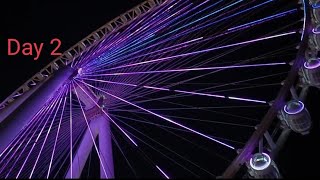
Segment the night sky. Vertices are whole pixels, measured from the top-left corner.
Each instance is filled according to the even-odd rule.
[[[0,84],[0,101],[4,99],[27,80],[55,58],[49,54],[55,46],[50,45],[51,38],[59,38],[63,42],[58,52],[63,52],[83,38],[113,18],[143,1],[141,0],[122,0],[104,1],[94,0],[86,1],[82,0],[74,1],[57,0],[51,1],[36,0],[28,1],[13,0],[9,1],[1,1],[0,8],[1,13],[0,22]],[[314,126],[310,135],[302,136],[298,134],[292,133],[285,147],[281,152],[279,158],[280,170],[285,177],[294,177],[319,176],[319,172],[318,165],[313,165],[320,162],[319,151],[319,120],[320,94],[318,89],[312,88],[307,99],[307,106],[313,118]],[[14,38],[18,40],[22,43],[26,42],[35,43],[44,43],[44,49],[38,60],[33,60],[34,57],[19,56],[7,57],[7,38]]]

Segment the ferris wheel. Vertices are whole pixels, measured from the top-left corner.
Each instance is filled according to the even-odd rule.
[[[246,176],[257,178],[265,177],[280,178],[281,174],[274,160],[290,133],[308,134],[312,126],[311,117],[304,102],[310,86],[320,88],[320,62],[318,58],[320,28],[320,2],[316,0],[303,0],[299,3],[277,0],[233,0],[229,1],[221,0],[148,0],[112,20],[76,44],[30,79],[0,104],[0,178],[83,178],[94,177],[107,178],[140,177],[176,178],[183,177],[211,177],[232,178],[238,176],[240,169],[245,168]]]

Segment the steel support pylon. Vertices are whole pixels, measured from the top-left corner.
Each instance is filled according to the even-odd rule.
[[[0,153],[8,147],[11,142],[20,132],[32,119],[40,109],[44,106],[47,101],[51,99],[63,84],[73,75],[74,71],[71,67],[63,67],[38,88],[32,95],[28,96],[26,100],[18,106],[10,106],[7,110],[11,112],[9,116],[0,123]],[[0,114],[1,117],[4,114]]]
[[[90,120],[90,129],[95,140],[98,136],[98,147],[101,159],[100,166],[100,178],[104,179],[109,178],[114,178],[113,156],[112,155],[112,145],[110,129],[110,122],[105,116],[101,115]],[[70,166],[66,176],[67,179],[73,178],[77,179],[81,177],[81,174],[89,156],[91,151],[95,151],[93,145],[93,141],[89,129],[87,129],[75,154],[73,158],[72,166]],[[103,167],[105,168],[106,174],[102,171]]]
[[[102,111],[102,107],[98,107],[98,103],[99,99],[90,89],[84,86],[78,85],[74,90],[79,97],[79,98],[85,105],[85,113],[86,119],[89,123],[89,126],[86,131],[74,156],[73,157],[72,164],[69,168],[67,173],[65,177],[69,179],[72,178],[80,178],[81,174],[89,156],[91,151],[94,150],[94,142],[98,136],[98,142],[97,146],[98,152],[97,151],[100,161],[100,178],[104,179],[108,178],[109,179],[114,178],[114,169],[113,160],[111,131],[110,124],[110,120],[108,116],[104,114],[106,111]]]

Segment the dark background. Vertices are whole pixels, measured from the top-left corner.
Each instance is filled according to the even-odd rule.
[[[0,22],[1,31],[0,32],[0,101],[4,99],[27,80],[55,58],[49,55],[53,47],[49,44],[51,39],[58,38],[62,41],[62,45],[59,51],[63,52],[83,38],[110,20],[143,1],[141,0],[125,0],[101,1],[97,0],[83,1],[64,1],[60,0],[50,1],[14,1],[1,1],[0,8],[1,13]],[[310,92],[306,103],[313,118],[314,126],[310,135],[302,136],[298,134],[292,133],[286,145],[285,149],[281,150],[279,161],[280,170],[285,177],[294,177],[319,176],[318,170],[319,154],[319,125],[318,120],[319,114],[318,110],[320,106],[320,95],[319,90],[312,88]],[[7,56],[7,38],[17,38],[21,43],[28,42],[44,43],[44,50],[38,60],[34,62],[33,57],[18,56],[10,57]]]

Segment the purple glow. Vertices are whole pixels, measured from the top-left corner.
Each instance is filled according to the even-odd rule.
[[[303,102],[294,100],[293,101],[289,101],[284,107],[284,112],[290,115],[294,115],[299,113],[303,111],[305,107]]]
[[[33,126],[31,130],[33,131],[32,136],[31,133],[31,132],[26,134],[26,133],[20,137],[24,136],[23,140],[21,141],[25,142],[30,136],[33,137],[40,126],[40,123],[38,123],[38,120],[41,118],[45,117],[45,114],[49,112],[47,111],[51,111],[50,110],[48,105],[45,105],[42,110],[43,110],[42,112],[33,117],[31,121],[33,125],[34,124],[38,124],[38,125],[35,131]],[[15,161],[11,167],[9,171],[6,176],[6,178],[8,177],[12,170],[15,166],[18,160],[21,156],[25,150],[26,148],[29,144],[32,138],[30,138],[29,139],[25,145],[24,146],[21,152],[21,150],[20,149],[20,154],[17,156],[16,154],[23,143],[19,143],[18,149],[17,147],[15,151],[14,151],[9,159],[9,160],[2,168],[0,172],[1,174],[2,172],[6,166],[11,160],[13,157],[17,158],[13,161]],[[18,143],[19,141],[15,142]],[[29,127],[24,127],[27,128]],[[51,101],[53,101],[52,99]],[[24,131],[26,132],[28,131]]]
[[[79,68],[77,72],[78,72],[79,75],[82,75],[83,73],[83,69],[81,68]]]
[[[20,136],[17,136],[15,140],[13,141],[1,152],[0,157],[1,159],[5,159],[9,153],[13,150],[14,146],[18,145],[17,144],[27,132],[28,131],[22,131],[25,130],[28,126],[29,124],[28,124],[20,131],[24,133]],[[35,119],[39,117],[41,115],[42,117],[44,112],[45,113],[48,109],[48,107],[46,106],[41,109],[40,110],[40,111],[36,113],[34,117],[32,118],[30,122],[32,123],[30,123],[32,126],[35,122]],[[10,149],[7,154],[3,157],[2,157],[4,154],[9,148],[10,148]],[[1,161],[0,161],[1,164],[3,162]],[[19,140],[16,141],[16,139],[17,139]],[[15,142],[14,144],[12,143]],[[19,146],[20,147],[21,143]]]
[[[13,96],[14,97],[18,97],[22,95],[19,93]]]
[[[45,124],[41,129],[37,136],[37,137],[30,150],[19,171],[17,175],[16,174],[16,179],[18,179],[28,160],[31,154],[32,153],[34,148],[40,137],[45,128],[45,127],[47,124],[50,118],[48,118],[50,117],[46,118],[46,120],[44,124]],[[59,100],[58,99],[60,98],[57,98],[63,94],[59,94],[59,96],[55,98],[55,100],[48,106],[50,110],[50,113],[49,114],[53,113],[56,106]],[[27,146],[30,142],[33,136],[34,134],[35,136],[36,131],[35,131],[31,138],[29,140],[27,144]],[[7,177],[9,174],[8,172]]]
[[[137,63],[129,64],[117,67],[118,68],[130,67],[144,64],[158,62],[175,58],[182,57],[186,56],[195,55],[212,51],[227,48],[242,45],[248,44],[265,40],[276,38],[289,35],[296,34],[297,32],[295,31],[291,31],[293,32],[284,33],[276,35],[259,38],[242,42],[227,45],[211,48],[207,49],[183,54],[167,57],[151,60]]]
[[[126,83],[116,82],[103,80],[99,80],[95,79],[94,81],[106,83],[115,84],[127,86],[137,87],[137,85],[133,84]],[[81,78],[79,79],[91,80],[93,79]]]
[[[14,148],[17,144],[18,146],[11,155],[7,161],[2,167],[0,170],[0,174],[2,173],[4,169],[12,159],[12,158],[17,157],[16,153],[17,153],[19,149],[22,145],[21,140],[24,142],[31,133],[29,133],[26,129],[32,128],[30,129],[33,130],[34,130],[34,126],[37,122],[34,120],[40,117],[43,117],[45,113],[50,109],[48,109],[49,107],[47,106],[43,106],[42,108],[32,119],[32,120],[20,131],[24,133],[16,137],[18,139],[14,139],[6,148],[1,154],[0,156],[1,160],[0,163],[2,163]],[[11,172],[12,168],[16,163],[18,161],[15,161],[9,172],[6,177],[7,177],[10,172]],[[2,157],[9,147],[11,147],[4,157]],[[21,155],[21,152],[19,156],[18,154],[18,159]],[[25,148],[24,147],[22,152],[23,152]],[[11,143],[16,142],[13,144]]]
[[[297,9],[292,9],[294,10],[291,10],[280,13],[266,17],[265,18],[250,22],[250,23],[243,24],[229,29],[227,30],[230,31],[236,29],[240,29],[248,26],[252,26],[258,24],[271,20],[276,19],[274,18],[279,18],[291,13],[293,13],[297,11]]]
[[[168,91],[172,91],[180,93],[190,94],[204,96],[220,98],[236,100],[243,101],[251,102],[262,103],[268,103],[265,101],[258,100],[245,98],[233,97],[229,97],[221,95],[217,95],[213,94],[203,93],[187,91],[179,90],[175,90],[164,88],[155,87],[149,86],[142,86],[142,87],[150,89],[159,90]],[[121,83],[109,81],[99,80],[84,78],[79,78],[79,79],[92,81],[105,82],[109,82],[115,84],[130,86],[139,87],[138,85],[132,84]]]
[[[171,179],[169,177],[160,167],[156,166],[156,167],[167,179]]]
[[[112,121],[119,129],[133,144],[137,147],[138,147],[137,143],[124,131],[121,127],[110,118],[111,117],[107,115]],[[106,114],[104,110],[102,111]]]
[[[320,3],[318,2],[319,3],[312,4],[312,8],[315,9],[316,9],[320,8]]]
[[[176,92],[190,94],[198,95],[205,96],[213,97],[222,98],[227,98],[224,96],[211,94],[203,93],[193,92],[185,91],[177,90],[173,90]]]
[[[50,133],[55,120],[59,110],[59,108],[61,104],[63,99],[61,98],[57,107],[57,109],[51,122],[48,130],[46,134],[45,138],[43,142],[39,153],[37,157],[35,163],[34,161],[34,165],[30,174],[29,179],[31,179],[33,175],[35,169],[41,155],[46,142],[47,142],[48,137]],[[65,91],[65,90],[66,89],[62,90]]]
[[[160,44],[169,40],[173,40],[177,38],[177,37],[181,37],[181,35],[185,35],[190,33],[191,32],[198,30],[199,28],[196,28],[192,27],[191,29],[193,29],[190,31],[188,30],[184,32],[183,33],[178,35],[173,38],[166,39],[166,41],[161,41],[161,43]],[[244,11],[241,12],[246,12],[247,10],[256,8],[262,5],[267,3],[272,2],[272,0],[263,3],[257,6],[255,6]],[[228,19],[237,14],[240,14],[238,13],[237,13],[230,16],[223,18],[223,20]],[[201,12],[208,8],[208,7],[203,10],[196,12],[198,13],[192,14],[192,15],[187,18],[194,16],[200,12]],[[132,53],[129,55],[127,56],[132,57],[133,57],[133,54],[135,54],[140,51],[139,50]],[[132,49],[136,49],[138,48],[134,45],[138,45],[136,44],[132,45],[128,47],[135,47]],[[154,46],[158,45],[158,43],[157,43],[150,46],[147,49]],[[219,21],[221,20],[213,22],[213,24],[214,24],[218,22],[221,22]],[[166,34],[164,35],[167,35],[173,33],[171,32]],[[118,59],[118,55],[117,58],[113,58],[113,60]],[[119,67],[114,67],[116,68],[110,68],[112,69],[116,69]],[[212,38],[207,38],[209,39],[203,40],[205,41],[210,39]],[[164,28],[166,26],[161,27],[160,29]],[[159,29],[154,32],[155,34]],[[218,4],[220,2],[218,2],[214,4]],[[131,48],[125,48],[126,50]],[[123,50],[123,48],[121,52],[122,54]],[[208,24],[204,27],[205,27],[210,24]],[[193,10],[195,7],[191,9]],[[126,56],[122,56],[120,57],[124,57]],[[177,29],[181,29],[181,26],[180,28]],[[201,30],[203,27],[200,28]],[[127,58],[123,58],[126,59],[127,61]],[[154,39],[155,40],[159,38]],[[152,39],[151,43],[153,41]],[[141,45],[137,46],[140,47],[140,46]],[[210,1],[205,1],[208,2]],[[206,2],[202,3],[203,4]],[[118,54],[120,53],[115,53]],[[200,6],[199,4],[198,6]],[[156,24],[158,24],[157,22]],[[211,22],[211,26],[212,24]],[[175,32],[174,30],[173,32]],[[162,35],[161,37],[163,37]],[[135,40],[134,42],[136,42]],[[146,44],[148,44],[147,42]],[[109,60],[108,62],[110,62]]]
[[[265,101],[256,100],[244,98],[232,97],[228,97],[229,99],[238,100],[251,102],[262,103],[268,103]]]
[[[291,32],[275,35],[275,33],[261,36],[250,36],[245,39],[230,39],[230,37],[250,27],[279,17],[272,16],[252,22],[237,23],[236,27],[229,29],[223,25],[229,19],[234,20],[241,17],[239,12],[247,12],[249,16],[257,1],[234,0],[242,3],[235,5],[235,9],[226,9],[223,0],[210,1],[206,0],[197,3],[181,0],[174,1],[165,1],[164,6],[170,6],[163,9],[163,5],[152,11],[148,15],[139,17],[119,32],[113,32],[109,35],[106,27],[106,33],[100,29],[94,38],[87,42],[95,42],[94,46],[83,54],[81,53],[71,65],[75,72],[74,77],[69,85],[78,87],[69,91],[67,96],[60,96],[60,102],[68,105],[51,117],[47,123],[45,118],[38,118],[32,128],[41,123],[36,130],[27,129],[29,133],[24,141],[16,141],[24,146],[29,138],[31,139],[21,153],[21,158],[13,154],[14,165],[7,159],[0,160],[8,163],[8,167],[14,169],[6,175],[15,176],[23,162],[23,165],[19,172],[21,177],[31,172],[30,178],[37,176],[53,176],[61,165],[66,164],[71,171],[71,178],[75,178],[78,174],[78,164],[73,162],[77,159],[85,159],[77,154],[75,145],[81,144],[83,132],[91,131],[87,136],[90,143],[90,152],[93,140],[102,167],[98,167],[107,176],[106,172],[111,171],[109,165],[113,162],[103,163],[105,156],[102,152],[108,152],[97,148],[92,135],[96,135],[90,122],[95,121],[89,117],[96,115],[94,103],[99,109],[99,121],[109,124],[110,120],[123,134],[120,133],[132,149],[131,141],[136,147],[142,146],[140,139],[131,133],[132,129],[143,135],[139,130],[125,123],[131,116],[125,117],[131,113],[138,117],[132,124],[148,123],[157,128],[162,128],[170,133],[171,129],[188,133],[218,147],[225,150],[237,147],[232,140],[214,137],[215,132],[211,132],[209,126],[193,126],[192,121],[203,121],[204,125],[210,121],[199,117],[192,118],[188,116],[188,111],[210,111],[214,114],[222,109],[240,109],[247,106],[229,106],[229,104],[239,104],[268,103],[249,93],[239,98],[240,89],[259,88],[263,86],[274,86],[263,80],[275,75],[247,77],[239,79],[232,73],[236,80],[221,82],[219,76],[212,82],[208,76],[219,74],[219,70],[224,70],[231,73],[236,72],[240,73],[249,70],[261,70],[287,67],[287,63],[280,59],[276,61],[254,61],[260,59],[243,59],[232,58],[226,63],[222,58],[228,58],[229,54],[235,54],[247,47],[252,46],[262,49],[265,42],[272,42],[293,37],[296,32]],[[152,165],[157,176],[169,179],[174,177],[168,164],[155,161]],[[95,95],[103,95],[107,94],[110,110],[104,109],[105,105]],[[207,19],[202,19],[204,14],[217,9],[222,12]],[[221,106],[214,107],[200,102],[209,101],[222,102]],[[314,69],[320,67],[320,61],[316,65],[304,63],[306,69]],[[237,126],[237,124],[217,121],[222,127]],[[204,9],[190,9],[200,3],[204,4]],[[45,129],[40,139],[36,138],[43,125]],[[128,113],[118,119],[117,110]],[[190,104],[179,101],[181,97],[190,99]],[[251,118],[224,113],[231,117],[249,119]],[[29,150],[32,145],[37,143],[33,151],[30,156]],[[218,2],[218,7],[209,8],[211,4]],[[129,168],[133,168],[122,152]],[[20,145],[14,149],[20,154]],[[109,129],[103,132],[108,137]],[[255,104],[254,108],[262,106],[262,104]],[[94,107],[88,114],[85,109],[89,109]],[[148,121],[148,117],[153,118],[154,122]],[[275,0],[265,0],[265,4]],[[57,105],[49,104],[50,109]],[[157,105],[157,100],[164,103]],[[191,99],[199,99],[199,103]],[[226,4],[234,3],[227,0]],[[256,79],[262,80],[255,84]],[[26,154],[29,161],[25,162]],[[320,34],[320,30],[313,33]],[[183,114],[176,114],[179,110]],[[85,126],[84,117],[88,127]],[[98,142],[103,145],[110,144]],[[3,167],[5,174],[7,169]],[[172,105],[166,106],[167,102]],[[219,26],[226,28],[222,30]],[[91,99],[83,98],[87,96]],[[35,135],[30,136],[35,131]]]
[[[70,157],[69,155],[70,163],[70,175],[71,173],[70,177],[73,178],[73,169],[72,171],[73,165],[73,153],[72,149],[73,145],[72,134],[72,94],[71,85],[70,87],[69,100],[70,116],[69,125],[70,123]],[[73,83],[72,81],[72,85],[73,87]]]
[[[161,88],[148,86],[142,86],[145,88],[157,90],[170,91],[170,89],[165,88]]]
[[[95,87],[82,81],[81,82],[85,84],[87,84],[86,85],[98,90],[105,93],[106,94],[124,102],[144,111],[145,111],[158,117],[171,123],[188,130],[192,132],[208,139],[218,143],[231,149],[235,149],[234,147],[220,141],[202,133],[188,127],[174,121],[170,119],[158,114],[146,109],[139,106],[121,98],[107,92],[102,90],[103,89],[97,88]]]
[[[314,34],[320,34],[320,31],[317,30],[317,28],[313,28],[312,31]]]
[[[104,114],[117,126],[122,133],[124,133],[124,134],[134,145],[138,147],[137,143],[120,127],[105,111],[104,109],[101,109]],[[75,82],[86,95],[91,99],[94,104],[96,104],[97,107],[100,107],[97,102],[93,100],[91,96],[87,94],[87,92],[80,86],[79,85],[77,82]]]
[[[153,54],[165,51],[165,50],[169,50],[166,52],[168,52],[179,49],[182,47],[185,47],[189,44],[203,39],[203,37],[201,37],[199,38],[193,39],[185,42],[168,47],[154,51],[147,53],[145,53],[141,55],[135,56],[131,58],[127,58],[132,56],[137,53],[140,52],[140,51],[135,52],[131,54],[123,56],[122,58],[126,60],[124,61],[128,61],[144,57],[147,55]],[[120,67],[117,67],[113,68],[109,68],[108,70],[120,69],[118,68]],[[179,47],[180,45],[181,47]],[[90,74],[89,72],[88,74]],[[185,46],[182,46],[183,45]]]
[[[102,159],[100,155],[100,153],[97,146],[94,138],[93,135],[92,131],[88,122],[87,118],[85,114],[84,107],[83,109],[81,102],[80,104],[80,100],[76,89],[73,84],[73,88],[79,102],[80,107],[82,111],[83,115],[84,118],[88,129],[96,151],[99,159],[100,160],[100,164],[106,177],[108,178],[108,176],[105,169],[103,162],[102,164]],[[72,165],[72,162],[71,163]]]
[[[319,67],[320,67],[320,61],[318,60],[312,60],[308,62],[306,62],[304,63],[304,67],[307,69],[312,70],[310,69],[315,69]]]
[[[256,8],[273,1],[274,0],[270,0],[268,1],[263,3],[256,6],[252,7],[240,12],[232,14],[231,16],[228,16],[221,19],[205,25],[205,26],[198,27],[198,25],[189,29],[193,29],[184,31],[180,34],[176,36],[173,38],[166,39],[165,41],[161,41],[160,45],[161,44],[169,40],[174,40],[183,35],[186,35],[191,33],[192,32],[197,32],[197,30],[204,29],[202,28],[207,27],[222,21],[223,20],[230,19],[230,18],[248,11]],[[195,22],[199,21],[197,20],[195,21],[190,23],[177,29],[165,34],[165,35],[158,37],[152,40],[151,42],[160,38],[166,35],[172,34],[172,33],[177,31],[179,29],[183,28],[192,24]],[[207,7],[200,11],[198,11],[187,18],[190,18],[194,16],[200,12],[202,12],[208,8],[209,6],[207,6]],[[147,48],[147,49],[154,46],[159,45],[159,43],[155,43]],[[131,47],[135,47],[132,49],[140,49],[136,47],[141,47],[140,45],[138,46],[128,46]],[[140,52],[139,50],[130,54],[130,56],[134,56],[132,55],[137,53],[136,52]],[[221,1],[221,0],[212,5],[211,6],[213,6],[223,1]],[[210,1],[208,1],[201,3],[203,4]],[[193,10],[197,7],[195,7],[190,10]],[[205,41],[212,38],[207,38],[209,39],[203,40]],[[201,5],[201,4],[197,6],[198,7],[202,6]],[[117,67],[115,68],[111,68],[113,69],[117,69]],[[147,44],[150,43],[149,41]],[[161,29],[165,27],[160,28]],[[203,25],[202,23],[201,25]],[[126,57],[125,59],[127,59]],[[195,28],[196,27],[198,28]]]
[[[98,76],[112,76],[127,75],[146,74],[157,73],[161,73],[180,72],[193,71],[212,70],[228,69],[239,68],[243,68],[256,67],[271,66],[284,65],[287,63],[283,62],[279,62],[281,63],[267,63],[259,64],[241,65],[224,66],[212,67],[194,68],[179,69],[167,70],[148,71],[140,72],[134,72],[116,73],[104,74],[88,75],[85,76],[93,76],[95,77]]]

